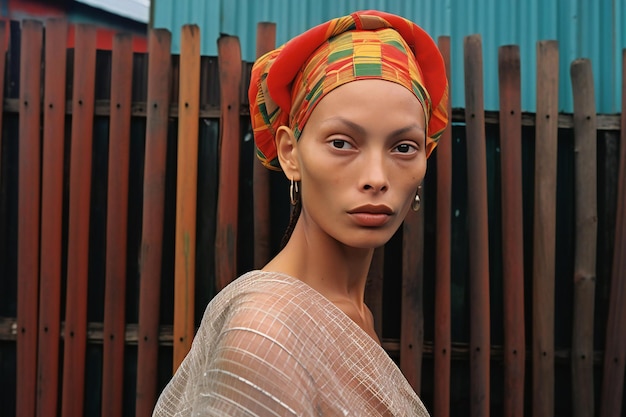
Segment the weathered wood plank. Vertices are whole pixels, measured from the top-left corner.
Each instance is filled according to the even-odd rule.
[[[78,24],[75,30],[75,37],[72,105],[73,109],[71,138],[69,182],[69,229],[68,233],[65,331],[63,371],[62,411],[64,417],[82,416],[84,403],[87,309],[90,208],[92,161],[96,48],[96,29],[92,26]]]
[[[45,46],[44,111],[42,173],[42,212],[46,215],[41,217],[41,238],[40,263],[47,266],[40,269],[38,364],[37,416],[55,415],[58,406],[59,384],[59,360],[60,342],[61,300],[63,200],[66,86],[66,50],[68,27],[67,21],[60,19],[48,19],[45,24]]]
[[[4,102],[4,79],[6,63],[6,52],[8,41],[6,21],[0,19],[0,112],[4,113],[5,109]],[[2,145],[3,135],[0,134],[0,185],[2,182]],[[0,132],[2,132],[2,118],[0,118]]]
[[[157,372],[159,340],[159,322],[162,264],[166,163],[171,75],[171,33],[163,29],[151,29],[148,34],[148,69],[146,131],[144,165],[142,226],[140,261],[140,279],[137,368],[136,406],[135,411],[136,417],[150,417],[157,398]]]
[[[41,63],[43,39],[43,26],[41,22],[26,19],[22,24],[21,54],[20,59],[20,90],[18,206],[17,313],[18,326],[16,371],[17,375],[16,397],[16,411],[18,416],[31,416],[35,415],[36,395],[38,313],[39,273],[40,205],[41,145],[40,141],[41,93]]]
[[[468,200],[469,249],[470,337],[471,352],[470,361],[470,416],[475,417],[489,415],[490,397],[490,312],[489,281],[488,215],[487,196],[486,138],[484,118],[482,42],[480,35],[472,35],[464,38],[465,91],[467,134],[467,166]]]
[[[252,172],[253,180],[254,252],[254,266],[257,270],[261,268],[270,260],[271,254],[271,248],[270,207],[270,181],[268,169],[263,166],[258,159],[254,155]],[[256,39],[256,56],[258,58],[275,47],[276,29],[276,24],[268,22],[260,22],[257,27]]]
[[[594,413],[594,385],[592,356],[593,352],[594,312],[596,269],[597,231],[597,142],[595,98],[591,62],[587,59],[579,59],[571,63],[571,77],[574,105],[575,175],[575,208],[576,226],[574,268],[573,326],[572,333],[572,409],[574,417],[592,417]]]
[[[220,105],[221,109],[219,174],[217,220],[217,226],[215,246],[216,282],[217,290],[221,290],[237,276],[237,245],[238,211],[239,167],[240,139],[240,117],[239,113],[242,70],[241,51],[238,38],[230,36],[222,36],[218,41],[218,53],[220,88]]]
[[[179,108],[177,178],[176,224],[175,275],[174,302],[174,342],[173,369],[176,370],[190,349],[195,330],[194,321],[196,229],[197,188],[199,111],[200,57],[200,31],[197,25],[186,25],[182,27],[181,36],[180,72],[185,75],[179,78]]]
[[[518,45],[500,46],[499,53],[500,132],[501,166],[502,241],[503,264],[504,348],[504,416],[524,416],[525,346],[524,295],[524,265],[522,165],[521,83],[520,54]]]
[[[452,203],[452,126],[450,121],[440,140],[436,151],[437,173],[437,194],[436,243],[435,312],[434,347],[433,351],[434,359],[434,390],[433,411],[434,417],[448,417],[450,413],[451,340],[451,263]],[[451,52],[450,37],[443,36],[438,38],[438,45],[444,59],[449,85],[449,92],[448,113],[451,118]]]
[[[617,197],[616,223],[611,283],[607,324],[600,412],[601,417],[619,416],[622,412],[622,400],[624,385],[624,372],[626,365],[626,306],[626,110],[626,48],[622,52],[622,104],[620,146]]]
[[[127,235],[130,144],[130,113],[133,61],[132,34],[116,34],[113,40],[111,71],[111,110],[109,132],[109,154],[107,204],[106,259],[104,322],[102,391],[102,415],[122,415],[124,367],[124,335],[125,327]]]
[[[539,41],[537,45],[537,106],[535,154],[533,271],[532,318],[533,316],[532,377],[532,415],[536,417],[547,417],[554,415],[554,312],[555,280],[555,258],[556,190],[558,122],[558,88],[559,58],[558,43],[554,41]]]

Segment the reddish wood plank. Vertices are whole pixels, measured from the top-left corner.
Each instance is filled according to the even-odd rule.
[[[573,328],[572,337],[572,409],[574,417],[594,416],[593,339],[595,286],[596,274],[597,216],[597,135],[595,99],[591,62],[587,59],[579,59],[571,63],[571,77],[574,105],[575,174],[575,207],[576,225],[574,269]]]
[[[43,26],[40,22],[27,20],[22,23],[22,33],[20,59],[19,147],[18,235],[17,292],[17,360],[16,364],[17,386],[16,413],[20,416],[31,416],[35,415],[37,354],[39,270],[40,206],[40,144],[41,62],[43,38]]]
[[[503,274],[504,369],[504,416],[524,416],[525,345],[524,298],[524,261],[522,180],[522,135],[521,112],[521,76],[519,47],[515,45],[501,46],[499,52],[500,131],[502,234]]]
[[[259,270],[270,260],[271,254],[271,245],[270,238],[271,234],[270,223],[270,203],[269,199],[270,193],[269,173],[268,169],[264,167],[256,157],[254,157],[252,174],[253,180],[254,252],[254,267]],[[260,22],[257,27],[256,42],[256,54],[257,58],[261,56],[275,47],[276,30],[276,24],[268,22]]]
[[[181,34],[180,73],[185,75],[179,79],[179,107],[176,218],[175,282],[174,297],[174,340],[173,369],[176,370],[190,349],[194,334],[194,305],[196,238],[197,177],[198,159],[198,149],[200,70],[200,31],[196,25],[184,25]]]
[[[383,320],[383,295],[384,273],[384,247],[380,247],[375,249],[368,273],[365,292],[365,302],[372,313],[374,320],[374,325],[376,333],[381,341],[382,340]]]
[[[166,163],[171,76],[171,33],[163,29],[153,29],[148,32],[148,68],[145,153],[144,171],[140,279],[138,338],[136,405],[135,416],[140,417],[150,417],[157,398],[157,372],[160,298],[165,192]]]
[[[62,416],[67,417],[83,415],[86,342],[89,234],[92,154],[96,48],[96,27],[81,24],[76,26],[76,41],[74,57],[72,112],[72,133],[71,138],[69,182],[69,222],[67,258],[67,279],[64,339],[63,382],[62,401]]]
[[[6,46],[8,43],[8,32],[5,20],[0,20],[0,87],[0,98],[4,98],[4,78],[6,63]],[[2,136],[0,133],[0,185],[2,182]],[[4,108],[4,100],[0,100],[0,112],[3,112]],[[2,132],[2,118],[0,118],[0,132]]]
[[[488,223],[485,129],[484,117],[482,41],[480,35],[472,35],[464,38],[465,91],[467,135],[467,162],[469,245],[470,341],[470,415],[474,417],[489,415],[490,395],[490,325],[489,280]]]
[[[423,313],[423,262],[424,240],[424,210],[422,201],[422,209],[417,212],[410,210],[403,224],[402,260],[402,290],[401,313],[400,356],[400,367],[406,378],[418,395],[421,389],[421,372],[423,353],[423,324],[424,320]]]
[[[132,34],[116,34],[113,40],[111,74],[108,182],[107,201],[106,260],[103,351],[102,400],[102,416],[122,416],[122,409],[124,370],[126,265],[129,170],[131,103],[131,96],[133,61]]]
[[[240,95],[242,72],[241,50],[238,38],[230,36],[222,36],[218,41],[218,61],[219,65],[221,124],[219,175],[216,238],[215,245],[216,283],[219,291],[236,278],[237,270],[237,240],[238,218],[239,165],[240,143]]]
[[[554,412],[554,295],[556,196],[557,139],[558,131],[558,84],[559,62],[558,45],[556,41],[542,41],[537,43],[537,100],[535,154],[534,228],[533,259],[533,336],[532,415],[536,417],[552,416]]]
[[[38,364],[37,416],[56,415],[58,405],[59,385],[60,318],[61,304],[62,246],[63,180],[66,96],[66,47],[68,28],[67,22],[62,19],[48,19],[45,24],[45,54],[43,150],[42,166],[42,212],[46,215],[41,217],[41,239],[40,262],[47,267],[40,269]]]
[[[435,312],[434,348],[434,390],[433,411],[434,417],[447,417],[450,413],[450,383],[451,361],[451,248],[452,188],[452,128],[450,122],[442,135],[435,154],[437,163],[437,194],[436,243]],[[449,85],[449,93],[451,90],[450,37],[438,37],[438,45],[444,59]],[[450,94],[448,105],[448,115],[452,115]]]
[[[624,373],[626,362],[626,303],[626,145],[626,48],[622,53],[622,104],[620,145],[617,197],[616,222],[609,308],[606,331],[606,337],[600,412],[600,417],[618,416],[622,414],[622,399],[624,384]]]

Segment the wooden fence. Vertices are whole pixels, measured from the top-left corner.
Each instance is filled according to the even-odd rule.
[[[194,26],[182,27],[180,56],[171,55],[171,34],[164,30],[150,30],[148,54],[133,54],[130,35],[117,34],[111,51],[96,51],[94,27],[77,25],[75,49],[65,50],[68,23],[56,20],[0,23],[0,45],[9,45],[7,53],[0,53],[2,124],[0,171],[0,402],[4,415],[149,415],[159,392],[186,353],[207,301],[241,272],[262,266],[276,250],[289,210],[286,182],[279,173],[269,173],[254,160],[246,97],[250,63],[242,62],[237,38],[225,36],[218,40],[218,57],[201,57],[199,30]],[[503,45],[499,52],[500,112],[484,111],[481,37],[470,36],[462,40],[443,37],[438,40],[447,65],[465,66],[465,109],[450,109],[452,121],[431,161],[423,192],[423,211],[409,214],[402,228],[387,246],[376,251],[365,295],[384,345],[434,415],[625,416],[622,405],[626,343],[626,145],[626,115],[596,115],[591,64],[583,59],[570,63],[575,114],[558,114],[559,50],[554,40],[537,43],[537,114],[522,113],[520,73],[519,47]],[[275,25],[259,24],[257,54],[274,47]],[[450,43],[463,41],[464,63],[450,63]],[[622,109],[626,108],[626,51],[623,58]]]

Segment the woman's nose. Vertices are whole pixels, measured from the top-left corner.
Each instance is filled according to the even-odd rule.
[[[366,191],[378,192],[387,191],[389,184],[384,162],[384,158],[380,155],[372,155],[369,159],[368,157],[365,163],[364,163],[362,179],[362,189]]]

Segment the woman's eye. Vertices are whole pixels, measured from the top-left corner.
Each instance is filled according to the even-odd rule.
[[[399,145],[395,148],[397,152],[402,153],[408,153],[412,152],[416,150],[416,147],[410,144],[404,143]]]
[[[352,145],[348,142],[345,140],[337,139],[335,139],[331,141],[333,147],[337,149],[351,149],[352,147]]]

